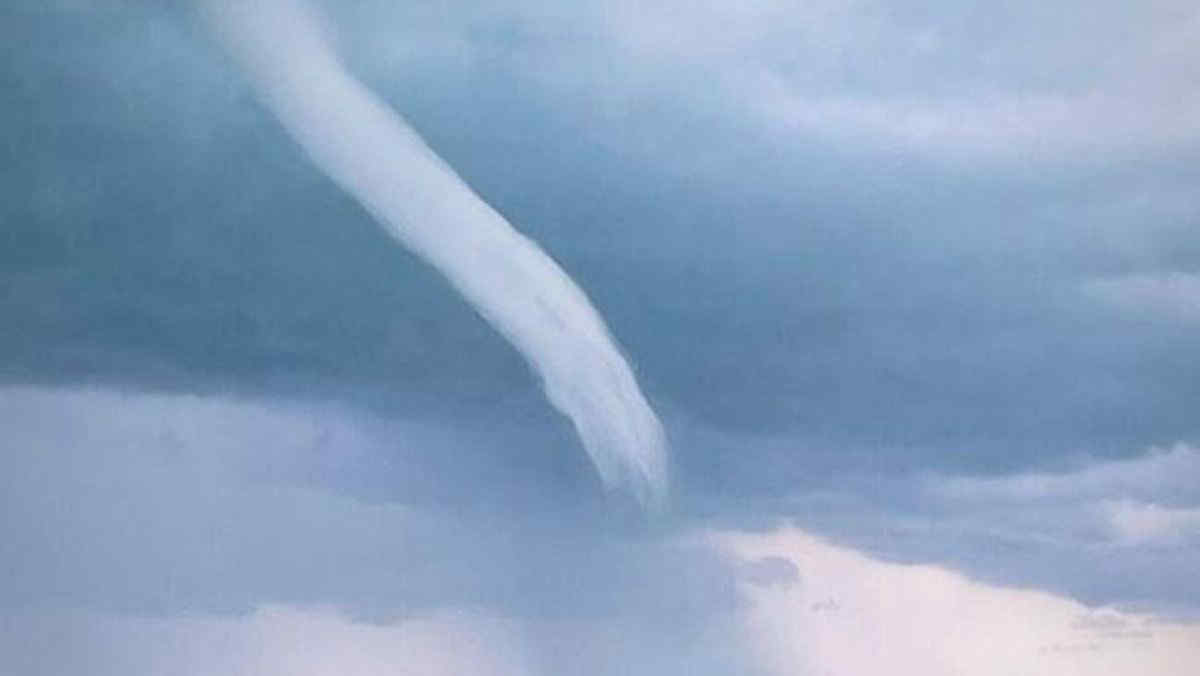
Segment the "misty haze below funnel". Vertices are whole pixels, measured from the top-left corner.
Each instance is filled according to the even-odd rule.
[[[343,68],[311,9],[293,0],[205,0],[201,10],[232,55],[249,74],[263,100],[318,167],[359,202],[398,240],[441,272],[467,301],[526,358],[542,381],[549,401],[571,420],[606,487],[628,489],[645,507],[659,507],[667,496],[667,444],[661,424],[641,392],[632,371],[587,297],[552,259],[473,192],[394,110],[389,108]]]

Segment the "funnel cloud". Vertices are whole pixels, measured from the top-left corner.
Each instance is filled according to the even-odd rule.
[[[441,272],[465,299],[526,358],[540,377],[550,402],[570,419],[606,487],[628,489],[644,507],[662,506],[667,494],[667,444],[663,429],[605,324],[582,290],[536,243],[520,233],[480,197],[423,141],[414,128],[343,68],[314,10],[294,0],[256,0],[248,3],[212,0],[201,3],[202,13],[232,55],[252,79],[263,101],[318,167],[361,204],[385,227],[386,231]]]

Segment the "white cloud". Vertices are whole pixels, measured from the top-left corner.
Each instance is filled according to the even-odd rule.
[[[1170,508],[1151,503],[1145,503],[1129,500],[1119,500],[1105,503],[1104,507],[1113,533],[1119,541],[1133,545],[1157,544],[1162,545],[1177,545],[1192,540],[1200,541],[1200,508]]]
[[[1155,448],[1142,455],[1126,459],[1094,462],[1072,471],[1057,473],[1027,473],[996,477],[926,477],[923,490],[937,502],[942,519],[955,522],[977,532],[1002,533],[1011,538],[1083,551],[1090,548],[1097,557],[1120,557],[1122,552],[1112,549],[1141,550],[1167,547],[1194,556],[1200,552],[1194,545],[1200,545],[1200,448],[1181,443],[1169,448]],[[1152,571],[1144,570],[1138,575],[1153,575]]]
[[[1200,668],[1200,625],[1170,624],[1149,615],[1122,612],[1109,608],[1094,608],[1046,593],[985,585],[938,567],[883,563],[846,549],[834,547],[799,530],[784,529],[766,534],[714,533],[710,538],[746,558],[782,557],[794,562],[800,573],[800,583],[785,587],[745,586],[753,601],[740,629],[742,639],[769,673],[792,676],[856,676],[875,674],[942,676],[969,674],[976,676],[1023,674],[1031,676],[1186,676]]]
[[[1040,500],[1065,501],[1134,498],[1146,500],[1200,501],[1200,448],[1181,443],[1169,448],[1154,448],[1143,455],[1121,460],[1097,461],[1073,471],[1057,473],[1027,473],[987,478],[969,477],[933,477],[926,486],[934,494],[945,499],[969,502],[991,501],[1014,502]]]

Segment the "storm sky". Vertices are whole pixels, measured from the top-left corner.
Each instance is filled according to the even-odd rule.
[[[759,674],[992,673],[984,642],[1023,673],[1186,674],[1200,667],[1200,342],[1200,12],[1192,2],[702,2],[314,2],[349,69],[402,116],[496,210],[545,249],[584,289],[607,322],[671,438],[672,499],[665,515],[649,520],[604,489],[568,420],[548,405],[529,366],[434,269],[403,249],[308,159],[185,1],[11,0],[0,11],[0,656],[0,671],[22,674]]]

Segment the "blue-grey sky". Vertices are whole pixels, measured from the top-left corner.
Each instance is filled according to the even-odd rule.
[[[673,504],[663,522],[647,526],[606,495],[568,421],[548,405],[526,363],[434,270],[394,242],[298,148],[185,1],[16,0],[0,12],[0,377],[2,548],[9,570],[0,591],[15,636],[30,613],[99,613],[108,618],[241,617],[275,605],[336,608],[372,627],[463,607],[519,622],[534,673],[562,673],[575,649],[615,655],[594,673],[775,673],[722,628],[751,601],[759,572],[807,585],[803,561],[747,561],[688,533],[709,528],[768,533],[783,521],[884,561],[935,565],[1002,588],[1030,588],[1088,604],[1195,618],[1200,612],[1200,417],[1200,12],[1190,2],[926,3],[867,2],[574,2],[317,3],[350,70],[404,116],[486,201],[544,247],[582,287],[608,322],[672,439]],[[30,652],[28,673],[73,673],[55,656]]]

